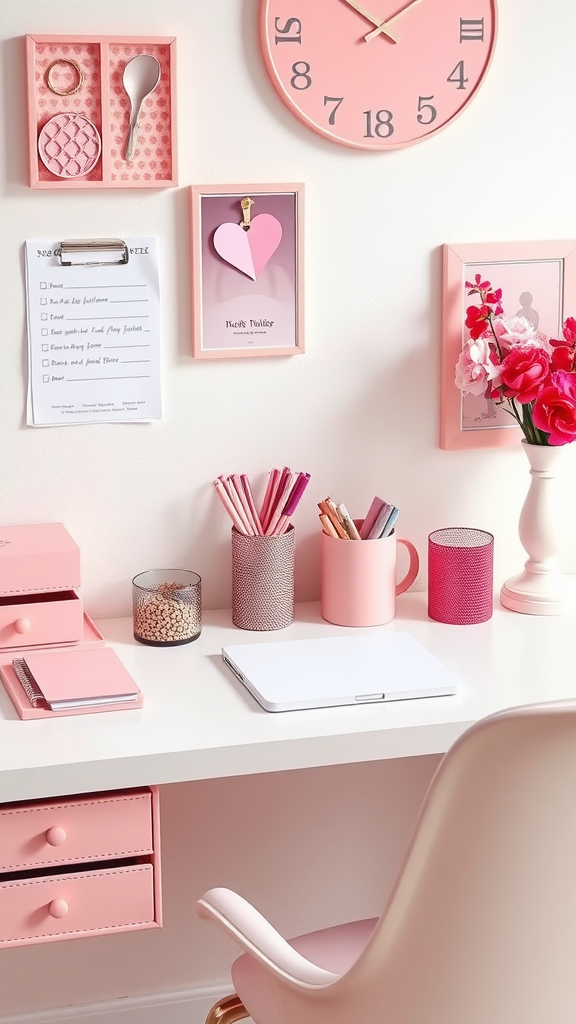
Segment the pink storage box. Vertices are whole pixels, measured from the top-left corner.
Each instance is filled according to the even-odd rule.
[[[124,931],[158,927],[162,924],[161,900],[159,805],[157,786],[147,788],[18,804],[0,804],[0,828],[3,852],[0,867],[0,948]]]
[[[80,586],[80,550],[62,523],[43,524],[0,527],[0,597],[6,597],[57,591],[70,591]]]
[[[29,157],[29,184],[31,188],[58,189],[83,188],[159,188],[177,185],[176,122],[176,41],[174,37],[105,36],[63,36],[34,34],[26,36],[27,60]],[[161,79],[153,93],[145,100],[137,134],[136,148],[130,164],[124,159],[129,124],[130,104],[122,83],[124,67],[130,59],[140,53],[148,53],[157,58],[161,68]],[[83,176],[61,177],[63,167],[57,164],[68,149],[75,150],[77,137],[91,148],[83,153],[90,169]],[[62,135],[56,133],[55,121],[42,132],[48,121],[59,114],[68,119],[87,119],[89,124],[64,146]],[[74,61],[81,70],[82,80],[79,90],[63,96],[52,92],[46,81],[48,68],[60,58],[64,61],[51,71],[51,82],[66,91],[75,88],[79,75],[67,61]],[[41,134],[44,154],[54,154],[47,167],[39,153],[39,138]],[[86,128],[93,134],[86,143]]]

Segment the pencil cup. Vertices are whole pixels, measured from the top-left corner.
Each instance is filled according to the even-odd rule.
[[[368,540],[344,540],[321,533],[321,614],[324,619],[335,624],[354,627],[365,627],[385,624],[395,617],[395,597],[408,589],[414,581],[419,571],[419,556],[413,544],[393,531],[387,538]],[[405,545],[409,555],[409,567],[403,579],[396,584],[396,566],[397,544]],[[355,520],[357,527],[361,526],[362,520]]]
[[[193,571],[183,569],[153,570],[140,573],[132,579],[133,609],[133,630],[135,639],[147,645],[162,647],[186,644],[196,639],[201,634],[201,577]]]
[[[272,630],[282,628],[290,624],[294,616],[294,527],[290,526],[284,534],[267,536],[245,536],[232,527],[232,617],[234,625],[247,630]]]
[[[484,622],[491,618],[493,609],[493,535],[482,530],[465,528],[445,528],[430,533],[428,541],[428,616],[436,621],[452,624],[474,624]]]

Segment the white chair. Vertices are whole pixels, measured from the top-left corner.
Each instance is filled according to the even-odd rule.
[[[381,918],[341,925],[285,941],[257,911],[239,895],[225,888],[209,889],[197,903],[198,915],[218,922],[246,951],[231,967],[235,993],[212,1008],[205,1024],[228,1024],[250,1015],[256,1024],[490,1024],[576,1024],[576,705],[573,701],[513,709],[483,719],[459,738],[441,761],[426,795],[409,849]]]

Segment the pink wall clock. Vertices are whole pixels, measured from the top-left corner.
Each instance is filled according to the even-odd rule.
[[[367,7],[353,0],[261,0],[261,42],[267,71],[283,102],[305,125],[334,142],[361,149],[386,150],[418,143],[449,124],[473,98],[487,71],[494,48],[496,33],[496,0],[366,0]]]

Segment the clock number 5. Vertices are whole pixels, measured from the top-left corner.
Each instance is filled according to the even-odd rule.
[[[419,96],[418,103],[418,108],[417,121],[424,125],[429,125],[436,119],[437,111],[435,107],[430,103],[424,101],[432,100],[434,96]],[[430,116],[426,118],[420,113],[424,110],[428,110]]]
[[[286,42],[292,42],[301,43],[301,36],[302,28],[300,20],[296,18],[289,18],[285,23],[283,27],[279,26],[280,18],[275,17],[275,28],[276,32],[281,34],[275,36],[275,44]],[[295,34],[289,35],[290,31]]]

